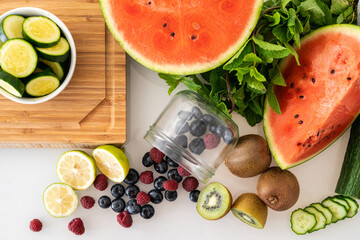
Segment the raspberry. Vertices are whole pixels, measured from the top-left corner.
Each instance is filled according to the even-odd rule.
[[[97,175],[95,180],[94,183],[93,182],[95,188],[100,191],[104,191],[108,186],[108,183],[107,178],[104,174],[101,174]]]
[[[125,228],[128,228],[132,226],[133,221],[131,215],[126,211],[122,212],[117,215],[117,222],[122,226]]]
[[[29,228],[30,226],[30,230],[32,230],[34,232],[38,232],[42,230],[42,222],[38,219],[33,219],[30,223]]]
[[[163,184],[163,188],[166,190],[171,191],[176,191],[178,187],[178,183],[177,181],[173,179],[168,179],[170,180],[166,180]]]
[[[145,184],[149,184],[153,183],[154,179],[153,176],[153,172],[151,171],[145,171],[141,173],[139,178],[141,182]]]
[[[216,148],[219,145],[220,141],[220,137],[218,135],[214,134],[205,134],[203,138],[205,144],[205,148],[209,150]]]
[[[68,225],[68,229],[76,235],[81,235],[85,232],[85,228],[83,222],[80,218],[74,218]]]
[[[80,201],[82,206],[86,209],[90,209],[94,206],[95,202],[95,201],[92,197],[88,196],[83,196]]]
[[[144,205],[150,202],[150,197],[147,193],[143,192],[139,192],[136,197],[137,203],[139,205]]]
[[[194,177],[187,177],[182,183],[183,188],[187,191],[190,192],[194,190],[196,190],[199,185],[199,184],[198,180]]]
[[[185,169],[181,166],[179,166],[177,170],[180,176],[184,176],[182,177],[188,176],[191,174]]]
[[[153,147],[150,151],[150,156],[153,161],[157,163],[160,163],[164,157],[165,155],[165,154],[161,152],[161,151],[154,147],[154,149]]]

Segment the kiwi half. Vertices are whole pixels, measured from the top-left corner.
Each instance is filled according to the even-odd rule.
[[[196,208],[199,214],[204,218],[208,220],[216,220],[221,218],[227,214],[230,210],[232,202],[232,198],[231,194],[225,186],[218,182],[214,182],[209,184],[201,190],[198,199]]]
[[[266,205],[256,194],[252,193],[244,193],[238,197],[232,206],[231,209],[234,215],[242,221],[255,228],[263,229],[265,225],[267,219],[268,209]]]

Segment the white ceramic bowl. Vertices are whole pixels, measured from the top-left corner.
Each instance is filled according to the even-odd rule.
[[[56,23],[68,41],[70,46],[71,55],[69,71],[63,81],[57,89],[53,92],[43,97],[31,98],[21,97],[23,98],[16,97],[8,92],[1,88],[0,89],[0,94],[9,99],[15,102],[26,104],[36,104],[48,101],[56,96],[66,88],[72,77],[75,70],[76,60],[76,50],[74,41],[72,36],[70,32],[64,23],[57,17],[53,14],[45,10],[37,8],[31,7],[24,7],[20,8],[14,9],[5,13],[0,16],[0,24],[3,20],[3,19],[9,15],[14,15],[12,14],[20,15],[25,17],[36,16],[43,16],[47,17]]]

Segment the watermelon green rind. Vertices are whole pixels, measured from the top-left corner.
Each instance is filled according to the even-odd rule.
[[[272,130],[270,126],[269,119],[267,118],[268,114],[271,110],[271,107],[268,101],[267,96],[265,100],[264,115],[264,123],[263,121],[264,132],[268,145],[273,156],[275,160],[281,169],[288,169],[299,165],[313,158],[325,150],[344,134],[351,125],[351,124],[336,138],[320,151],[301,161],[297,162],[293,164],[286,162],[281,155],[281,151],[276,147],[275,141],[272,134]],[[335,24],[320,28],[312,32],[301,39],[301,44],[304,44],[305,42],[317,37],[318,35],[323,34],[329,32],[338,31],[344,33],[348,32],[352,36],[357,36],[360,40],[360,27],[355,25],[347,24]],[[285,68],[290,60],[294,56],[289,56],[281,61],[279,65],[279,69],[281,70]],[[352,123],[356,119],[360,112],[354,117]],[[298,51],[298,47],[294,45],[294,49]]]
[[[116,30],[116,22],[112,18],[110,13],[109,0],[99,0],[101,10],[107,26],[110,31],[115,38],[119,43],[124,50],[134,59],[146,67],[154,71],[169,74],[182,75],[195,74],[205,72],[213,69],[223,64],[228,60],[240,49],[250,36],[257,23],[259,16],[260,16],[263,4],[263,0],[254,0],[254,8],[255,10],[252,16],[248,21],[248,25],[246,31],[243,32],[243,36],[239,38],[238,42],[231,47],[216,60],[207,64],[197,64],[169,65],[171,64],[163,65],[159,65],[155,63],[143,56],[138,52],[131,48],[130,44],[129,44],[122,40],[123,39],[120,32]]]

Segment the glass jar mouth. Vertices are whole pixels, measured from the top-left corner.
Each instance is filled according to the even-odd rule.
[[[211,177],[215,175],[215,168],[211,167],[204,161],[190,152],[186,149],[176,143],[160,129],[156,127],[151,126],[149,130],[146,134],[144,138],[147,141],[152,145],[158,149],[171,159],[176,162],[188,171],[202,183],[206,184]]]

